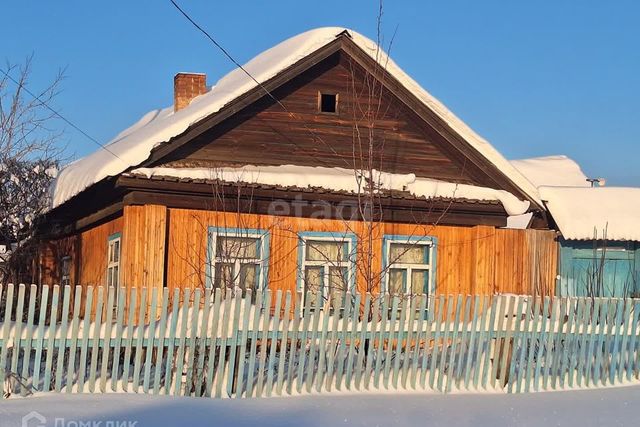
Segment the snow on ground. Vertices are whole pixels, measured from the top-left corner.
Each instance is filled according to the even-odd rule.
[[[114,176],[146,160],[154,147],[184,132],[189,126],[210,115],[216,113],[236,98],[256,87],[256,82],[239,69],[235,69],[219,80],[209,92],[194,99],[188,107],[176,112],[171,108],[149,112],[137,123],[124,131],[107,145],[107,150],[99,150],[63,169],[52,187],[52,207],[58,206],[91,185],[109,176]],[[336,27],[313,29],[293,37],[263,52],[243,66],[258,82],[264,82],[275,76],[288,67],[331,42],[344,31],[348,31],[354,43],[384,67],[394,77],[472,146],[499,169],[513,182],[534,200],[540,203],[535,187],[487,141],[477,134],[409,76],[385,54],[378,51],[376,43],[354,31]]]
[[[636,426],[640,403],[640,386],[596,390],[523,394],[459,394],[455,395],[425,394],[359,394],[278,398],[217,400],[206,398],[170,397],[135,394],[121,395],[77,395],[49,394],[23,399],[0,400],[0,427],[22,427],[22,417],[35,411],[47,419],[43,422],[33,418],[29,426],[76,426],[89,422],[101,422],[94,425],[135,425],[136,427],[208,426],[266,427],[347,426],[401,426],[414,427],[423,425],[472,426],[498,427],[503,426]]]
[[[354,193],[362,193],[367,185],[366,180],[369,176],[369,171],[352,170],[343,168],[313,167],[290,165],[281,166],[246,166],[238,168],[171,168],[163,167],[134,169],[130,173],[147,177],[158,176],[198,179],[215,179],[228,182],[256,183],[300,188],[317,187]],[[520,200],[507,191],[463,184],[459,184],[418,177],[413,174],[395,174],[375,170],[371,171],[373,184],[380,189],[406,191],[418,197],[435,198],[441,197],[448,198],[493,201],[500,201],[509,215],[519,215],[525,213],[529,206],[530,202]]]

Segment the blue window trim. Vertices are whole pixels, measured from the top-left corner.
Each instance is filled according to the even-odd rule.
[[[214,264],[212,261],[215,254],[212,245],[212,234],[221,235],[231,237],[247,237],[247,235],[256,235],[260,236],[261,243],[258,249],[261,262],[261,268],[258,289],[267,289],[269,281],[268,279],[270,255],[270,231],[262,229],[236,228],[221,227],[213,226],[209,226],[207,233],[207,246],[205,266],[205,285],[208,289],[213,287],[213,272]]]
[[[121,239],[122,238],[122,234],[121,232],[117,232],[108,236],[108,243],[119,238]]]
[[[388,258],[387,247],[389,242],[406,243],[423,243],[428,242],[432,248],[430,255],[430,260],[429,279],[428,286],[429,288],[427,294],[434,294],[436,289],[436,273],[437,257],[438,239],[433,236],[400,235],[399,235],[384,235],[382,242],[382,262],[381,287],[381,293],[387,293],[386,284],[386,274],[389,262]]]
[[[303,241],[306,239],[311,239],[318,238],[323,239],[348,240],[351,245],[351,250],[348,257],[350,263],[348,271],[351,277],[349,285],[350,289],[350,292],[354,292],[355,288],[357,271],[356,267],[357,259],[357,237],[354,233],[348,232],[314,232],[309,231],[305,232],[298,232],[298,257],[297,268],[298,272],[297,283],[297,290],[302,293],[304,289],[304,272],[302,267],[304,258],[303,247]]]

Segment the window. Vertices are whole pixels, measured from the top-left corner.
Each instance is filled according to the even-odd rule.
[[[108,248],[107,271],[107,286],[111,287],[112,286],[118,288],[120,285],[119,275],[120,269],[119,270],[121,255],[121,233],[117,233],[110,236],[108,240]]]
[[[333,307],[341,300],[344,293],[352,290],[355,285],[355,260],[356,238],[353,233],[318,233],[307,232],[299,234],[299,291],[303,292],[304,297],[309,293],[315,297],[320,292],[324,299],[330,299]]]
[[[70,286],[71,282],[70,283],[71,267],[71,256],[65,256],[60,259],[60,285],[64,287],[65,286]]]
[[[319,92],[319,98],[318,102],[319,106],[319,111],[323,113],[327,113],[338,114],[338,95],[330,93],[323,93]]]
[[[269,234],[266,230],[253,230],[210,227],[209,232],[209,273],[207,277],[207,285],[223,289],[223,296],[226,289],[241,289],[243,297],[248,289],[255,290],[259,288],[266,288],[268,272]]]
[[[386,292],[392,295],[418,295],[432,293],[435,276],[435,253],[436,239],[428,236],[390,236],[386,235],[383,239],[383,281]]]

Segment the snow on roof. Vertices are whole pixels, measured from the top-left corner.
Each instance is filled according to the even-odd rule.
[[[587,177],[576,162],[564,155],[549,156],[515,160],[511,160],[511,164],[534,185],[537,187],[544,186],[563,186],[590,187]]]
[[[100,150],[66,167],[52,185],[51,196],[52,208],[60,205],[90,186],[110,176],[114,176],[145,161],[154,147],[182,133],[191,125],[223,108],[228,103],[257,86],[255,82],[240,69],[235,69],[220,79],[210,91],[194,99],[189,106],[176,112],[171,108],[151,111],[138,122],[118,136],[108,144],[108,150]],[[403,71],[384,54],[377,53],[376,43],[354,31],[336,27],[329,27],[311,30],[293,37],[263,52],[243,66],[258,82],[264,82],[305,57],[333,41],[341,32],[348,31],[356,45],[386,68],[388,72],[447,123],[474,148],[506,175],[511,181],[536,202],[540,203],[535,187],[512,166],[491,144],[477,134]]]
[[[593,240],[595,235],[599,239],[603,238],[606,229],[606,238],[610,240],[627,240],[640,241],[640,188],[606,187],[585,188],[573,187],[543,187],[539,189],[541,196],[559,228],[564,238],[572,240]]]
[[[340,168],[314,167],[290,165],[281,166],[246,166],[238,168],[171,168],[163,167],[134,169],[130,173],[134,175],[140,175],[150,178],[154,176],[211,180],[276,185],[287,187],[305,188],[309,187],[354,193],[362,193],[367,185],[363,177],[369,177],[368,172]],[[372,170],[374,186],[381,190],[407,191],[418,197],[462,199],[489,201],[499,201],[509,215],[519,215],[525,213],[530,205],[529,201],[522,201],[507,191],[469,185],[452,183],[417,177],[413,174],[394,174]]]
[[[531,220],[534,214],[530,212],[519,215],[512,215],[507,218],[507,225],[503,228],[512,229],[527,229]]]

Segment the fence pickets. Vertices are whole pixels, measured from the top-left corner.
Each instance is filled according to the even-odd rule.
[[[5,395],[38,391],[90,393],[121,392],[219,397],[257,397],[329,392],[335,390],[432,390],[446,393],[458,390],[502,390],[509,393],[605,386],[640,380],[640,299],[441,295],[408,297],[345,295],[341,301],[329,303],[321,294],[300,295],[279,291],[246,291],[244,296],[222,289],[189,290],[137,289],[47,287],[7,285],[0,287],[0,296],[5,302],[0,319],[0,382]]]

